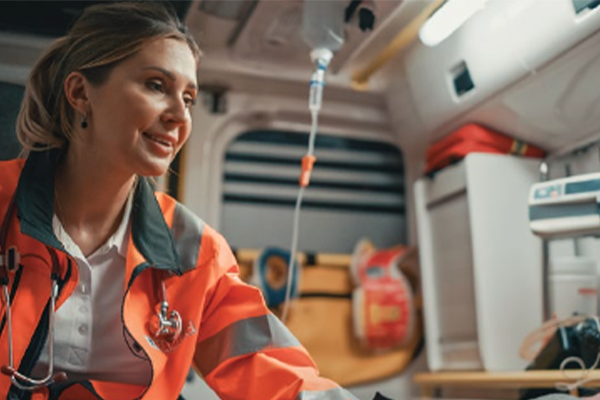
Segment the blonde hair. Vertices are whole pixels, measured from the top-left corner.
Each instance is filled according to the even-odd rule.
[[[79,70],[94,86],[104,83],[115,66],[140,50],[151,41],[160,38],[173,38],[184,41],[188,44],[195,58],[198,62],[202,54],[193,38],[171,8],[163,2],[147,1],[143,2],[101,4],[87,7],[66,36],[59,39],[43,54],[30,73],[17,122],[17,135],[26,152],[32,150],[42,150],[52,148],[63,148],[75,139],[74,130],[75,112],[68,102],[64,92],[64,83],[69,74]]]

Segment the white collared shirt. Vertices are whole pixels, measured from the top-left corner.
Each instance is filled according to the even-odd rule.
[[[56,236],[77,263],[79,270],[79,279],[76,289],[55,314],[54,331],[54,372],[66,372],[70,380],[89,379],[143,385],[149,384],[151,377],[150,362],[134,355],[125,341],[121,316],[121,306],[124,294],[125,264],[128,243],[133,195],[129,195],[122,221],[113,236],[89,257],[85,257],[79,248],[64,229],[56,214],[53,219],[53,228]],[[45,376],[48,364],[47,342],[32,375],[36,377]]]

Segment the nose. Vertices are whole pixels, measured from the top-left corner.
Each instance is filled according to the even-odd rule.
[[[190,115],[189,110],[185,103],[184,99],[171,98],[168,103],[165,110],[162,115],[162,120],[163,122],[172,126],[178,126],[190,123]]]

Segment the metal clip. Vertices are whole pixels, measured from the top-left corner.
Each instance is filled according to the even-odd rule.
[[[16,247],[17,246],[11,246],[7,251],[5,257],[6,266],[9,271],[14,272],[18,267],[20,263],[21,259],[20,253]]]

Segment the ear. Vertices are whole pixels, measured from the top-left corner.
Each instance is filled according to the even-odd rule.
[[[70,72],[65,81],[64,88],[65,96],[71,107],[82,114],[86,114],[89,109],[89,104],[88,91],[89,83],[80,71]]]

